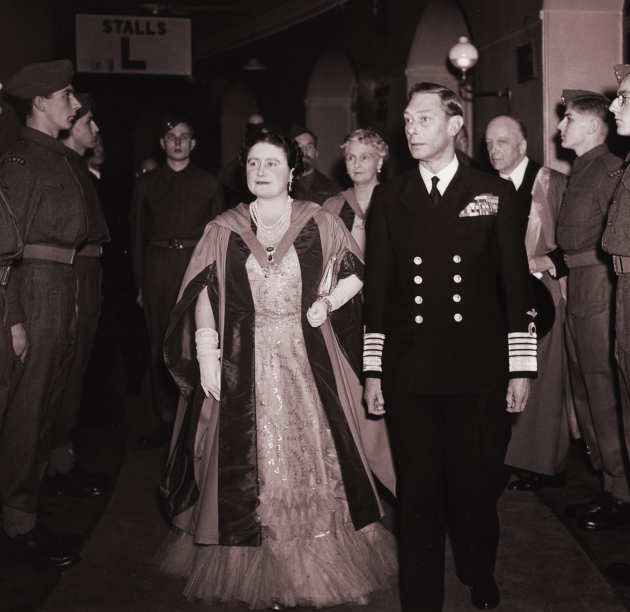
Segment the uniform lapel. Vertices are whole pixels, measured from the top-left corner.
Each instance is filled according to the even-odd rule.
[[[400,199],[403,205],[414,217],[420,212],[424,212],[432,207],[432,202],[420,174],[419,169],[409,173],[406,183],[401,191]]]
[[[467,206],[470,198],[466,197],[467,183],[464,176],[467,171],[466,167],[459,163],[457,171],[444,192],[439,208],[445,212],[450,210],[456,208],[454,212],[458,213]]]

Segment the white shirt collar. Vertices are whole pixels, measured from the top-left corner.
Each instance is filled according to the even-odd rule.
[[[436,174],[435,174],[421,164],[419,164],[420,175],[429,193],[431,192],[432,186],[431,178],[436,175],[439,179],[436,187],[442,196],[459,168],[459,163],[456,155],[454,153],[452,161]]]
[[[526,169],[529,162],[529,158],[525,155],[523,158],[510,174],[508,175],[501,173],[500,174],[501,177],[507,180],[511,180],[514,185],[515,189],[518,190],[523,182]]]

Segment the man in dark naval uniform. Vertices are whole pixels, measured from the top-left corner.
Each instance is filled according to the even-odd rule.
[[[215,177],[191,163],[190,156],[196,144],[192,124],[180,117],[170,117],[165,120],[161,145],[166,155],[166,165],[138,179],[132,205],[134,274],[138,295],[138,302],[144,309],[151,344],[151,375],[152,401],[159,425],[152,434],[140,440],[140,445],[148,447],[162,446],[168,441],[177,403],[178,391],[163,362],[162,346],[171,311],[176,301],[181,281],[194,247],[201,236],[206,224],[223,209],[222,189]]]
[[[301,149],[304,168],[303,172],[294,180],[291,193],[295,199],[315,202],[321,205],[326,200],[341,191],[340,187],[332,180],[317,169],[315,165],[319,155],[317,137],[312,131],[302,127],[295,127],[292,138]]]
[[[501,598],[493,576],[499,530],[496,502],[505,485],[504,455],[509,437],[508,412],[521,412],[528,398],[529,378],[536,375],[536,335],[521,216],[517,212],[514,189],[502,179],[458,163],[453,142],[463,123],[463,106],[454,92],[440,85],[422,82],[412,87],[404,116],[408,146],[419,167],[374,190],[367,235],[364,362],[365,398],[370,414],[386,413],[397,471],[399,527],[400,589],[403,612],[440,611],[443,605],[445,531],[449,531],[459,580],[470,586],[472,603],[480,609],[495,608]]]
[[[602,474],[603,494],[599,493],[591,503],[570,508],[578,515],[578,524],[585,529],[615,528],[630,524],[630,491],[625,472],[618,418],[618,390],[613,352],[612,330],[614,277],[610,257],[601,250],[601,241],[611,200],[619,179],[620,159],[611,153],[605,143],[608,132],[608,99],[598,93],[581,90],[564,90],[562,99],[566,112],[558,127],[563,147],[576,153],[557,224],[557,244],[565,253],[565,260],[569,269],[566,330],[568,361],[577,420],[584,440],[588,447],[593,468]]]
[[[616,172],[620,177],[609,211],[607,224],[602,239],[603,249],[612,255],[613,265],[617,276],[616,295],[615,354],[618,368],[622,415],[623,444],[630,450],[630,168],[630,153],[626,156],[624,165]],[[617,82],[617,95],[608,109],[614,114],[618,135],[630,137],[630,65],[615,65],[614,70]],[[614,563],[607,568],[606,574],[612,579],[630,587],[630,565],[626,563]]]
[[[15,556],[40,562],[47,561],[59,566],[67,566],[79,559],[70,542],[51,536],[38,522],[38,505],[43,471],[50,454],[51,429],[55,419],[53,409],[65,383],[76,325],[76,274],[73,265],[77,250],[87,239],[87,219],[85,199],[77,176],[68,160],[68,150],[57,139],[60,130],[69,128],[80,105],[74,96],[71,84],[73,70],[70,60],[60,60],[25,66],[5,86],[14,106],[25,122],[19,139],[0,161],[0,181],[4,186],[24,242],[23,258],[12,272],[11,285],[15,281],[19,305],[24,314],[24,324],[30,344],[29,352],[9,405],[0,437],[0,495],[2,499],[2,525],[7,547]]]
[[[83,386],[83,380],[93,346],[99,319],[101,303],[101,283],[102,273],[101,258],[104,243],[109,242],[109,233],[92,176],[84,157],[87,151],[95,146],[99,129],[93,118],[93,101],[89,94],[81,93],[76,96],[81,106],[74,119],[70,130],[62,133],[62,141],[68,149],[67,158],[78,181],[85,198],[87,218],[87,238],[77,251],[73,265],[77,276],[78,288],[78,302],[76,330],[70,367],[61,397],[55,410],[56,418],[52,434],[52,449],[47,468],[47,488],[53,494],[64,494],[81,497],[99,495],[104,492],[104,485],[96,476],[85,473],[76,462],[73,441],[73,433],[80,408]]]

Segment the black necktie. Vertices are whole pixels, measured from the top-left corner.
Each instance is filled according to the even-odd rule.
[[[431,198],[434,207],[436,207],[440,204],[441,195],[438,189],[437,190],[437,185],[440,180],[438,176],[432,176],[431,178],[432,186],[431,190],[429,194]]]

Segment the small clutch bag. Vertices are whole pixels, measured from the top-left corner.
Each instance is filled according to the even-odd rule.
[[[336,262],[337,264],[337,256],[331,256],[324,268],[322,276],[317,293],[318,297],[324,297],[329,295],[335,287],[337,283],[337,276],[338,272]]]

